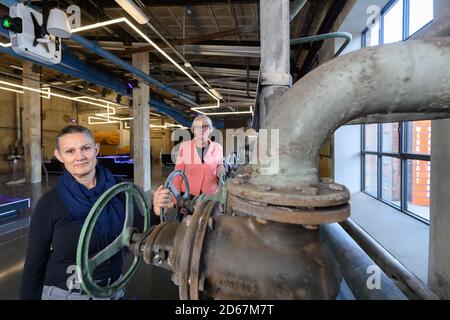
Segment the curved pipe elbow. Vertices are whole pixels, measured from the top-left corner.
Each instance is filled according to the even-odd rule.
[[[253,182],[271,185],[275,187],[297,187],[301,185],[315,184],[319,181],[317,167],[319,150],[327,138],[339,127],[351,121],[376,115],[378,120],[400,114],[403,121],[415,120],[418,115],[428,119],[450,118],[450,38],[434,38],[436,39],[410,41],[377,47],[367,48],[335,59],[317,68],[295,84],[280,100],[278,105],[271,110],[262,127],[268,129],[279,129],[279,167],[275,175],[262,175],[263,169],[260,164],[252,175]]]

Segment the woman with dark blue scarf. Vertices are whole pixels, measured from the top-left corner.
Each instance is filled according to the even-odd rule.
[[[89,129],[79,126],[67,126],[57,136],[56,143],[55,156],[64,165],[65,169],[55,188],[43,195],[39,200],[31,219],[27,252],[22,279],[20,299],[68,299],[87,300],[93,298],[82,292],[76,271],[76,257],[77,245],[83,224],[90,210],[99,197],[112,186],[119,182],[108,169],[97,164],[97,156],[100,149]],[[122,232],[125,216],[125,211],[123,201],[119,196],[108,203],[98,218],[90,244],[90,253],[94,254],[102,250]],[[119,252],[97,268],[94,273],[94,278],[100,286],[106,286],[119,278],[122,272],[123,252]],[[123,299],[123,290],[109,299]]]

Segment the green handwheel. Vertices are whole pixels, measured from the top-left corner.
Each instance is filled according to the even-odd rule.
[[[124,182],[116,185],[105,192],[97,201],[91,209],[86,219],[81,232],[78,244],[76,259],[78,276],[83,290],[88,294],[94,297],[103,298],[110,297],[120,290],[131,279],[140,263],[142,258],[135,256],[130,268],[117,280],[104,288],[96,284],[93,278],[94,269],[120,251],[122,248],[130,246],[131,242],[131,238],[134,231],[133,227],[134,221],[134,198],[141,204],[144,217],[144,225],[143,232],[147,231],[150,227],[150,205],[142,189],[132,183]],[[89,245],[96,221],[104,208],[113,198],[122,192],[125,193],[125,222],[121,234],[110,244],[91,258],[89,256]]]

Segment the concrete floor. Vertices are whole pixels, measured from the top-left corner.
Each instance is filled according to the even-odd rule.
[[[429,236],[429,226],[367,195],[363,193],[357,193],[351,197],[351,218],[406,267],[421,280],[427,284],[428,268]]]
[[[58,179],[58,175],[49,175],[48,183],[44,181],[43,183],[31,185],[31,184],[6,185],[5,183],[11,180],[11,175],[0,175],[0,194],[31,198],[32,208],[12,216],[0,218],[0,300],[13,300],[18,299],[22,271],[25,257],[27,242],[27,234],[29,222],[32,211],[41,195],[52,188],[56,183]],[[150,299],[178,299],[178,287],[173,284],[171,280],[171,272],[142,263],[133,278],[126,286],[127,299],[139,300]],[[164,182],[165,178],[159,165],[154,165],[152,172],[152,189],[155,189]]]

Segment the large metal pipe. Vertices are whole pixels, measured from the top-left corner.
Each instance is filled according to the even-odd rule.
[[[274,175],[262,174],[260,166],[252,171],[251,183],[281,188],[297,188],[302,185],[315,184],[319,182],[317,164],[319,151],[326,138],[339,127],[353,120],[375,115],[388,119],[397,114],[401,114],[404,121],[414,119],[414,115],[423,114],[427,119],[450,118],[450,38],[438,38],[429,40],[410,41],[377,47],[368,48],[335,59],[317,68],[301,80],[281,98],[276,109],[271,111],[262,128],[279,129],[280,138],[279,151],[279,171]]]
[[[137,235],[131,251],[143,256],[145,262],[174,271],[172,279],[179,287],[181,299],[213,298],[218,299],[301,299],[310,300],[335,299],[339,291],[341,276],[338,266],[330,249],[321,242],[318,230],[307,230],[301,226],[264,221],[249,217],[241,217],[238,212],[222,214],[220,202],[206,200],[198,204],[193,215],[184,219],[182,223],[162,223],[146,236]]]
[[[260,84],[262,88],[259,98],[259,105],[257,122],[261,125],[271,108],[275,106],[282,95],[289,89],[292,84],[292,77],[290,73],[290,47],[289,0],[281,0],[277,1],[267,0],[260,0],[260,11],[261,21],[260,25],[261,43],[261,77]]]
[[[376,265],[347,233],[342,228],[338,223],[333,224],[323,225],[320,228],[321,239],[328,245],[338,262],[343,275],[343,277],[357,300],[407,300],[407,298],[387,275],[380,269]]]
[[[430,300],[438,300],[439,298],[420,280],[407,269],[395,258],[350,218],[341,224],[342,227],[375,263],[392,278],[397,279],[399,286],[402,290],[410,299]]]

